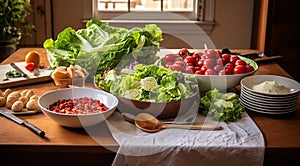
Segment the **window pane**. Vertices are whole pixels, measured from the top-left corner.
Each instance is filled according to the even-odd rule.
[[[191,12],[194,10],[195,0],[98,0],[97,7],[98,11],[171,11],[184,12],[186,11]]]

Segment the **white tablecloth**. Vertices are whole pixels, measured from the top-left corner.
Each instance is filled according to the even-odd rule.
[[[120,147],[113,163],[114,166],[127,165],[132,166],[140,165],[145,166],[162,165],[167,166],[196,165],[218,165],[255,166],[263,165],[265,145],[263,136],[259,129],[245,111],[241,120],[230,123],[216,122],[208,118],[198,114],[195,123],[217,123],[223,127],[223,130],[212,131],[198,130],[172,129],[165,129],[156,133],[149,133],[142,131],[134,126],[134,124],[125,121],[119,112],[115,112],[108,120],[107,123],[114,139],[119,143]]]

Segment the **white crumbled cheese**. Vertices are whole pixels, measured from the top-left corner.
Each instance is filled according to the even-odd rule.
[[[283,94],[290,93],[290,89],[274,81],[265,81],[261,83],[253,86],[252,89],[255,91],[264,93],[275,94]]]

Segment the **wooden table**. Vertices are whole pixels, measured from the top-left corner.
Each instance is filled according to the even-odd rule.
[[[0,149],[1,163],[6,161],[15,165],[19,164],[28,165],[34,165],[34,163],[45,165],[53,165],[66,163],[70,165],[72,163],[76,165],[85,164],[85,165],[98,163],[102,165],[110,165],[114,158],[115,152],[119,145],[115,142],[104,122],[93,127],[101,132],[100,135],[101,139],[99,143],[89,136],[84,129],[72,129],[60,126],[47,118],[43,113],[27,116],[21,116],[19,117],[37,126],[45,131],[47,138],[41,138],[29,130],[9,120],[4,117],[0,116]],[[300,97],[298,97],[298,107],[296,112],[290,114],[273,116],[247,111],[250,116],[261,130],[264,136],[266,144],[265,157],[264,165],[282,165],[294,161],[296,163],[300,153]],[[17,51],[0,64],[7,64],[11,62],[15,62],[24,61],[25,54],[30,50],[37,50],[41,55],[41,62],[49,65],[44,48],[22,48]],[[44,82],[16,87],[10,89],[15,90],[32,89],[36,94],[41,95],[48,91],[57,89],[52,81]],[[270,63],[260,63],[259,68],[256,74],[271,74],[289,77],[291,76],[276,63],[268,62]],[[253,50],[235,50],[246,52],[253,52]],[[112,148],[115,149],[114,151],[109,150]],[[109,147],[108,149],[104,147]]]

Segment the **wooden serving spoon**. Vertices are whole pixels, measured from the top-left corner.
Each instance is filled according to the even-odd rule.
[[[159,121],[158,119],[151,115],[146,113],[141,113],[137,115],[135,119],[135,125],[140,129],[147,132],[155,132],[159,131],[163,129],[170,128],[179,128],[183,129],[200,130],[222,130],[222,127],[220,126],[208,125],[189,125],[171,124],[166,124]]]

